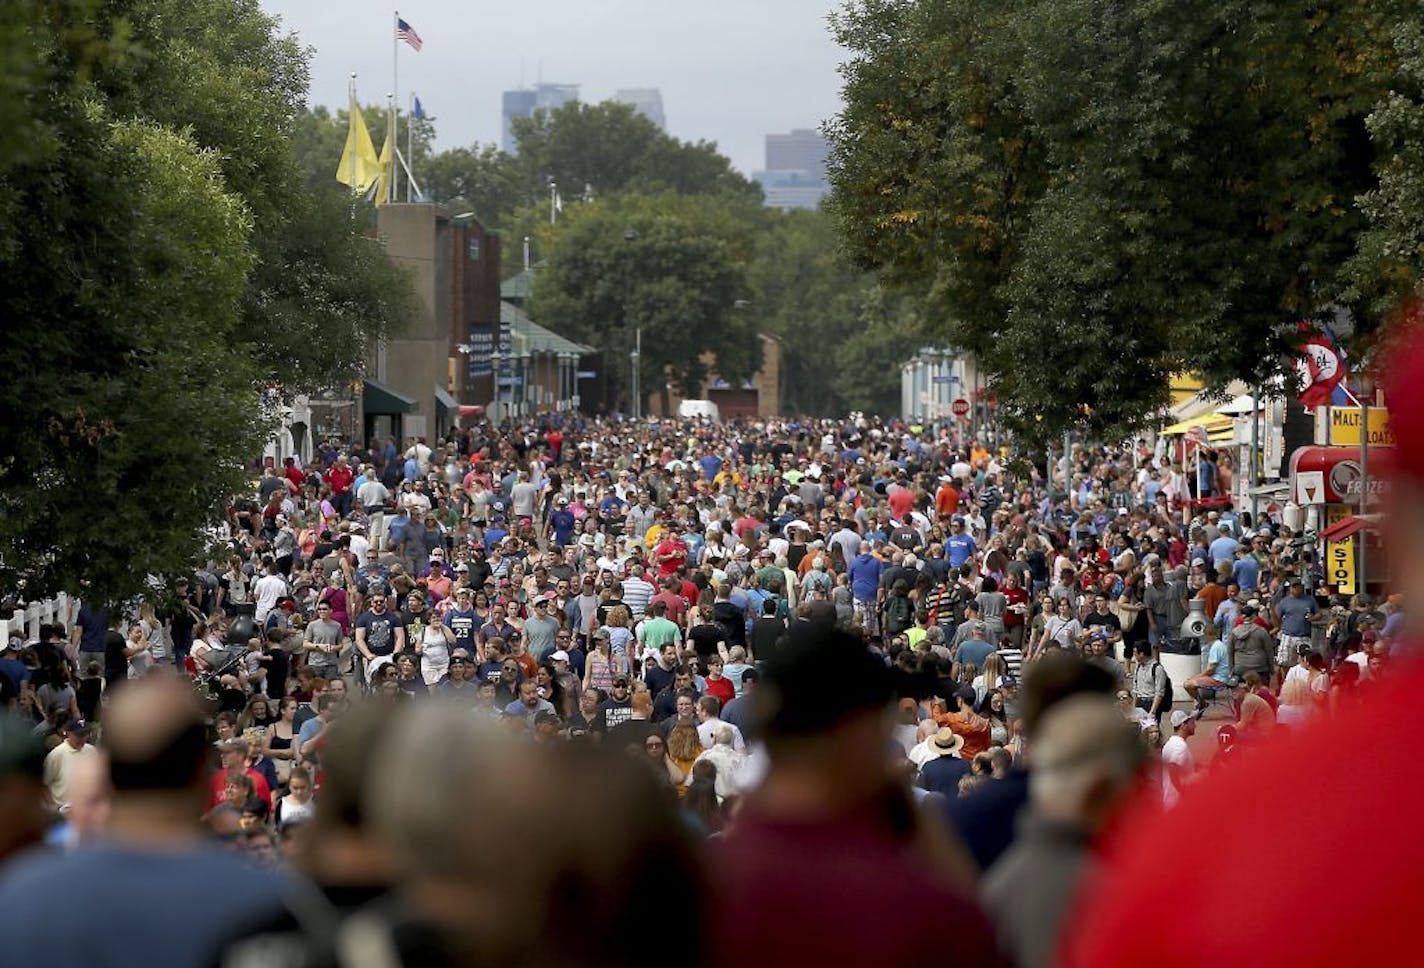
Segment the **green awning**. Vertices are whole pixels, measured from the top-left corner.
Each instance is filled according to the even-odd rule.
[[[399,415],[413,412],[416,408],[416,401],[374,380],[366,379],[363,383],[363,412],[368,415]]]
[[[437,385],[433,387],[433,391],[437,409],[442,412],[448,417],[452,417],[458,414],[459,407],[458,403],[444,388]]]

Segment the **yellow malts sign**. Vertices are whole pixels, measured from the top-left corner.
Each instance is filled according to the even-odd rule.
[[[1360,446],[1361,440],[1362,420],[1361,407],[1336,407],[1330,409],[1329,443],[1334,446]],[[1369,413],[1369,446],[1392,447],[1396,445],[1396,439],[1390,424],[1388,409],[1381,407],[1371,407]]]

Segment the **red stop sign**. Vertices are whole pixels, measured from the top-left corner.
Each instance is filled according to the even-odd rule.
[[[966,417],[970,411],[970,402],[962,397],[953,401],[951,409],[953,414],[958,417]]]

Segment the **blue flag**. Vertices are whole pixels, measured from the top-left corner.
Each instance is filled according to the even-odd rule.
[[[426,116],[423,106],[418,96],[413,96],[413,115],[416,120],[424,120]]]

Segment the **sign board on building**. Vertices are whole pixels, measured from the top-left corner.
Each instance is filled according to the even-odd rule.
[[[1362,418],[1362,407],[1332,407],[1329,413],[1329,443],[1334,446],[1359,447],[1361,442]],[[1371,407],[1369,413],[1369,447],[1392,447],[1396,445],[1396,439],[1389,420],[1389,411],[1382,407]]]
[[[1342,540],[1326,542],[1324,561],[1326,572],[1326,583],[1335,586],[1337,593],[1343,595],[1354,595],[1357,591],[1355,542],[1357,535],[1352,535]],[[1332,504],[1327,507],[1325,516],[1327,526],[1337,523],[1351,513],[1351,509],[1346,505]]]
[[[1346,447],[1317,447],[1300,447],[1290,456],[1292,491],[1297,503],[1359,504],[1362,490],[1362,474],[1358,449]],[[1376,454],[1371,452],[1369,487],[1370,503],[1374,504],[1390,490],[1389,465],[1389,449],[1382,449]],[[1317,502],[1302,501],[1301,476],[1307,475],[1307,483],[1314,483],[1316,473],[1323,477],[1324,488],[1323,495]]]
[[[1296,474],[1295,479],[1294,499],[1297,504],[1304,505],[1311,505],[1325,503],[1325,480],[1323,471],[1301,471]]]

